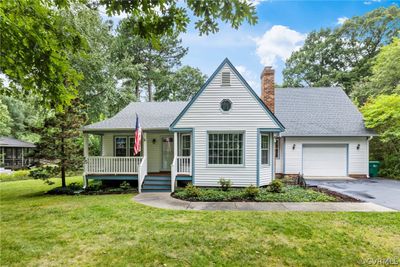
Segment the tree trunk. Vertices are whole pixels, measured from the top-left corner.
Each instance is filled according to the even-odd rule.
[[[65,151],[64,142],[64,138],[61,138],[61,173],[62,187],[66,187],[66,183],[65,166]]]
[[[148,80],[148,85],[147,83],[148,87],[148,97],[150,103],[152,100],[152,87],[151,82],[152,81]]]
[[[139,81],[137,81],[136,84],[135,89],[136,101],[140,101],[140,94],[139,85]]]

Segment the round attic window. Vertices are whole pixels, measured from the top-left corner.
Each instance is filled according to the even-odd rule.
[[[230,110],[232,106],[232,102],[228,99],[223,99],[220,104],[221,109],[226,112]]]

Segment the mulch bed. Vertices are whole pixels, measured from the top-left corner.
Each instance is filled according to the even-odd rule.
[[[318,192],[321,192],[326,194],[335,198],[337,202],[365,202],[358,199],[342,194],[341,193],[329,190],[329,189],[317,187],[308,187],[308,188]]]

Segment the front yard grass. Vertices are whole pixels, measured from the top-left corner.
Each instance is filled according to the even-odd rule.
[[[400,254],[400,213],[340,213],[318,212],[188,211],[165,210],[148,207],[134,202],[131,195],[91,195],[59,196],[43,195],[45,191],[60,185],[59,178],[55,185],[49,186],[38,180],[30,180],[0,183],[0,210],[1,214],[0,229],[0,266],[203,266],[283,266],[357,266],[370,259],[398,258]],[[68,178],[68,182],[79,182],[81,178]]]
[[[298,186],[293,186],[289,185],[284,187],[282,192],[280,193],[269,192],[266,188],[260,188],[259,194],[253,199],[246,196],[245,189],[240,189],[232,188],[227,191],[223,191],[217,188],[213,189],[198,189],[200,194],[197,196],[191,196],[186,189],[180,189],[173,194],[174,197],[185,200],[192,201],[247,201],[272,202],[331,202],[336,201],[336,198],[328,195],[322,192],[318,192],[311,189],[304,189]]]

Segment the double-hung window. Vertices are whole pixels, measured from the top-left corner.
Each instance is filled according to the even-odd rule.
[[[118,136],[114,138],[114,147],[115,151],[114,152],[115,156],[134,156],[134,144],[135,138],[132,136]],[[140,156],[138,155],[137,155],[135,156]]]
[[[267,134],[262,134],[261,137],[261,164],[266,164],[266,165],[270,163],[269,145],[269,135]]]
[[[115,156],[126,156],[127,154],[127,137],[115,137]]]
[[[208,164],[213,165],[243,165],[243,133],[208,133]]]

